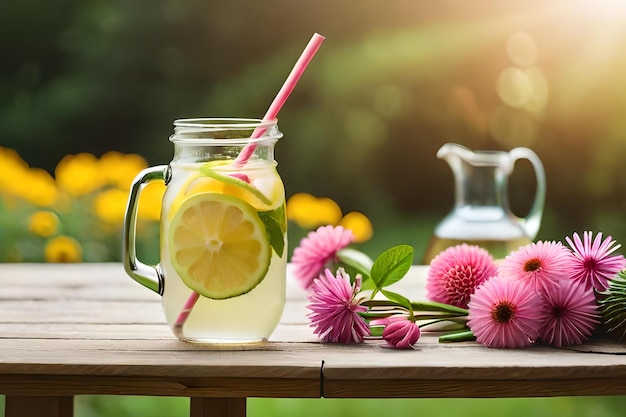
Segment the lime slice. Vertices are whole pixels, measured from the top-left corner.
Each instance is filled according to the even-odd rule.
[[[184,200],[172,217],[169,229],[170,260],[182,280],[189,288],[203,296],[214,299],[226,299],[247,293],[257,286],[263,279],[269,267],[271,250],[267,237],[266,228],[255,210],[248,204],[228,195],[212,193],[197,193]]]

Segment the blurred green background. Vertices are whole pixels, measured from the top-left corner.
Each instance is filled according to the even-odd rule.
[[[445,142],[455,142],[474,149],[502,149],[526,145],[538,153],[546,168],[548,187],[545,219],[538,238],[559,240],[575,231],[604,231],[625,242],[626,176],[622,175],[622,157],[626,150],[626,102],[625,7],[617,0],[537,1],[443,1],[373,0],[351,1],[234,0],[223,2],[194,0],[76,1],[11,0],[0,3],[0,145],[15,149],[30,165],[51,170],[66,153],[90,152],[99,155],[108,150],[140,153],[152,164],[168,163],[173,153],[168,139],[175,118],[209,116],[261,117],[312,34],[317,31],[327,38],[278,117],[285,138],[277,145],[277,160],[289,194],[304,191],[336,200],[345,211],[360,210],[373,219],[376,244],[386,248],[391,240],[415,245],[418,253],[435,223],[451,208],[454,192],[450,168],[434,154]],[[523,216],[535,193],[531,169],[522,162],[511,179],[509,196],[513,210]]]
[[[419,257],[435,225],[452,207],[454,194],[451,169],[434,155],[445,142],[455,142],[471,148],[508,150],[519,145],[532,148],[545,164],[548,185],[545,215],[538,239],[561,240],[575,231],[592,230],[610,234],[620,242],[626,242],[626,176],[622,174],[622,159],[626,153],[626,3],[619,0],[492,1],[328,0],[309,1],[285,0],[230,0],[226,3],[208,0],[7,0],[0,3],[0,146],[14,149],[32,166],[52,171],[64,155],[88,152],[98,155],[110,150],[143,155],[151,165],[167,163],[173,154],[168,138],[176,118],[211,116],[261,117],[312,34],[317,31],[327,38],[278,117],[285,138],[277,145],[277,157],[288,195],[303,191],[336,200],[345,212],[357,210],[367,214],[374,226],[374,238],[363,246],[374,254],[393,244],[413,244]],[[398,415],[411,415],[423,409],[427,415],[483,415],[538,416],[566,412],[573,416],[618,416],[624,404],[621,398],[502,401],[392,401]],[[372,415],[388,412],[387,402],[336,403],[331,401],[251,400],[251,415],[300,415],[305,410],[331,415]],[[534,194],[534,177],[530,168],[521,162],[510,180],[509,195],[513,211],[524,216]],[[148,408],[145,401],[129,398],[115,402],[81,398],[81,415],[120,415],[114,404]],[[159,406],[144,415],[173,415],[184,403],[162,398],[174,408]]]

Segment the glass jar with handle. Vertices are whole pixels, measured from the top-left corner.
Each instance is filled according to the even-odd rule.
[[[275,120],[265,121],[254,119],[183,119],[174,121],[174,134],[169,138],[174,146],[174,157],[169,164],[147,168],[135,178],[128,200],[123,235],[123,256],[125,271],[136,281],[162,295],[166,319],[176,336],[183,340],[210,343],[246,343],[266,340],[278,324],[285,304],[285,291],[287,244],[284,185],[277,171],[277,163],[274,159],[274,146],[282,136]],[[136,255],[135,236],[138,200],[143,186],[152,181],[165,181],[167,186],[162,203],[160,226],[160,261],[156,266],[140,262]]]

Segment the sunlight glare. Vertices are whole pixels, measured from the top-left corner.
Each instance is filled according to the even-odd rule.
[[[626,20],[626,1],[622,0],[575,0],[573,1],[563,1],[562,5],[571,11],[588,18],[596,18],[602,20],[619,21]]]

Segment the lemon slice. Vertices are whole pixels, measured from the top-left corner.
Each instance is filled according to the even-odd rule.
[[[249,203],[258,210],[271,210],[275,209],[281,205],[284,199],[284,190],[282,182],[275,171],[273,175],[264,175],[257,177],[250,177],[248,182],[230,173],[214,171],[210,165],[205,165],[200,168],[200,172],[209,179],[223,183],[224,189],[224,193],[234,195]],[[257,187],[261,187],[266,191],[267,195]],[[245,173],[252,174],[252,170]]]
[[[214,299],[226,299],[247,293],[257,286],[263,279],[269,267],[271,250],[264,224],[254,209],[248,204],[228,195],[212,193],[197,193],[184,200],[172,217],[169,232],[170,255],[172,264],[182,280],[189,288],[203,296]]]

